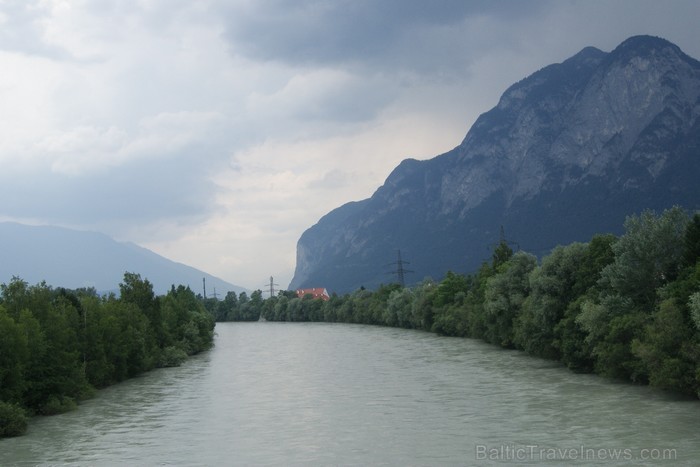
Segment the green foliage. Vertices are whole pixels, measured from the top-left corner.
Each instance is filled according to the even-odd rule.
[[[162,300],[154,295],[151,284],[136,274],[127,273],[120,287],[124,297],[99,298],[93,289],[74,290],[54,289],[43,283],[32,286],[18,278],[0,286],[0,431],[0,437],[20,434],[26,427],[26,413],[52,415],[74,409],[79,401],[94,393],[94,388],[106,386],[159,366],[171,366],[181,363],[186,356],[210,348],[213,342],[214,320],[188,287],[176,287]]]
[[[682,261],[685,251],[685,237],[689,218],[680,208],[676,207],[663,212],[659,217],[647,210],[640,216],[629,216],[625,223],[626,233],[612,245],[614,261],[603,268],[598,286],[598,291],[584,306],[578,321],[588,334],[586,339],[595,358],[594,369],[601,374],[643,382],[648,381],[650,368],[649,361],[640,359],[641,355],[649,356],[651,347],[642,345],[646,328],[653,320],[652,315],[665,288],[674,288],[673,284],[682,274]]]
[[[557,247],[538,264],[534,256],[524,252],[513,253],[503,238],[490,262],[485,262],[476,274],[467,276],[448,271],[440,283],[427,279],[414,288],[402,288],[397,284],[383,285],[375,291],[361,289],[341,297],[334,296],[326,302],[310,297],[298,298],[293,291],[263,300],[260,294],[229,296],[217,306],[226,308],[225,312],[211,308],[217,319],[233,320],[256,319],[259,313],[270,321],[318,321],[375,324],[432,331],[443,335],[479,338],[504,347],[522,349],[531,354],[560,361],[573,371],[592,372],[700,396],[700,225],[700,214],[691,219],[679,208],[672,208],[658,216],[649,210],[625,221],[625,234],[619,239],[610,234],[596,235],[589,242]]]
[[[5,401],[20,402],[25,388],[26,382],[24,378],[24,371],[26,367],[29,354],[27,336],[23,329],[7,312],[4,307],[0,305],[0,401]]]
[[[445,277],[437,287],[434,295],[433,302],[434,306],[441,307],[455,303],[456,298],[459,293],[464,293],[468,292],[470,285],[469,280],[465,276],[448,271]]]
[[[24,410],[17,405],[4,402],[0,399],[0,438],[7,437],[11,437],[23,435],[27,431],[28,419]]]
[[[689,223],[686,229],[684,239],[684,244],[683,265],[687,267],[691,267],[695,265],[700,258],[700,213],[695,213],[695,214]]]
[[[680,307],[676,305],[674,300],[670,299],[661,303],[659,309],[654,313],[652,322],[646,326],[644,337],[633,341],[632,350],[645,366],[649,374],[649,381],[651,385],[667,389],[674,389],[690,394],[696,394],[700,387],[695,377],[695,370],[698,366],[700,354],[700,347],[695,337],[696,333],[687,321]]]
[[[496,247],[492,256],[492,265],[494,269],[497,269],[511,259],[514,253],[506,241],[505,236],[503,231],[503,227],[501,227],[501,238],[498,245]]]
[[[700,292],[697,292],[690,297],[689,302],[689,307],[691,311],[691,316],[696,329],[700,331]]]
[[[166,368],[169,367],[175,367],[179,366],[186,360],[188,356],[186,352],[180,348],[175,346],[169,346],[164,348],[161,354],[158,362],[158,366]]]
[[[508,348],[514,347],[515,337],[515,322],[519,317],[524,303],[530,292],[529,275],[537,265],[537,260],[535,256],[524,252],[518,252],[508,261],[501,266],[497,274],[488,279],[485,294],[484,306],[486,321],[485,339],[489,342]]]
[[[260,316],[271,310],[264,310],[265,303],[262,298],[262,291],[256,290],[250,296],[245,292],[241,292],[237,298],[235,292],[228,292],[223,301],[217,302],[213,307],[213,311],[209,313],[216,322],[236,321],[256,321],[260,319]]]
[[[612,246],[615,257],[615,261],[602,270],[602,280],[616,293],[629,298],[635,303],[645,307],[647,311],[651,310],[656,302],[656,290],[670,281],[675,280],[681,268],[681,262],[685,249],[685,232],[688,221],[687,215],[678,207],[665,211],[659,218],[651,211],[646,211],[640,216],[629,216],[625,222],[626,233]]]
[[[588,245],[577,243],[564,247],[560,246],[554,249],[550,255],[543,259],[541,267],[535,269],[529,274],[530,296],[524,301],[522,312],[518,320],[515,340],[518,346],[529,353],[547,358],[560,359],[560,353],[555,328],[562,320],[569,304],[576,298],[577,275],[579,266],[587,255]]]
[[[594,360],[592,353],[592,347],[587,340],[587,333],[579,322],[578,318],[582,310],[582,304],[586,301],[586,296],[580,296],[579,298],[568,304],[561,321],[555,325],[554,331],[555,335],[555,340],[552,345],[557,349],[561,361],[570,369],[577,372],[593,372]]]
[[[72,397],[51,394],[46,401],[40,408],[38,413],[42,415],[56,415],[68,412],[77,409],[77,402]]]

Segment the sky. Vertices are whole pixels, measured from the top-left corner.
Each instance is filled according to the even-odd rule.
[[[533,0],[527,1],[403,0],[0,0],[0,220],[36,225],[54,225],[105,233],[120,241],[130,241],[251,290],[264,289],[270,278],[285,289],[294,275],[297,241],[304,231],[337,206],[370,197],[404,158],[429,159],[458,146],[478,116],[496,105],[505,88],[547,65],[560,62],[589,45],[608,52],[631,35],[648,34],[671,40],[689,55],[700,59],[700,3],[696,0]]]

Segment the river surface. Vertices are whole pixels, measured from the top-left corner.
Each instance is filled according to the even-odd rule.
[[[157,370],[101,391],[70,414],[32,419],[27,436],[0,440],[0,465],[194,465],[503,465],[700,465],[700,401],[684,399],[643,387],[611,382],[597,376],[574,374],[557,364],[468,339],[442,337],[424,332],[360,325],[313,323],[218,323],[215,348],[190,359],[180,367]]]

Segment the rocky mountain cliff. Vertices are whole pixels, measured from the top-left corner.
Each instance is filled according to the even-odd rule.
[[[49,226],[31,226],[8,222],[0,222],[0,283],[9,283],[13,276],[17,276],[33,285],[45,280],[49,286],[70,288],[93,287],[99,292],[117,291],[125,272],[137,273],[151,282],[156,294],[166,294],[172,285],[188,285],[197,293],[202,293],[202,279],[206,278],[207,296],[215,290],[222,297],[229,291],[239,293],[245,289],[186,265],[174,262],[136,244],[118,242],[103,234]]]
[[[390,274],[399,248],[413,271],[406,282],[417,282],[428,276],[439,279],[449,270],[465,273],[473,272],[490,256],[502,225],[507,238],[528,252],[544,255],[558,244],[589,240],[594,233],[621,233],[625,217],[648,208],[661,210],[676,204],[697,211],[700,203],[700,63],[663,38],[636,35],[608,53],[589,46],[565,62],[548,66],[508,88],[494,108],[479,117],[458,147],[428,161],[404,160],[370,199],[338,207],[305,232],[298,241],[296,272],[289,288],[322,286],[339,293],[396,281]]]

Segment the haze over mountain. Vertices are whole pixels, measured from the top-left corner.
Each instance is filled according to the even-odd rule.
[[[133,243],[120,243],[103,234],[49,226],[31,226],[3,221],[0,225],[0,282],[8,283],[14,275],[33,285],[45,280],[49,286],[70,288],[93,287],[99,292],[117,291],[125,272],[137,273],[152,283],[156,294],[164,294],[174,285],[186,285],[199,294],[203,293],[202,278],[206,279],[207,297],[215,292],[222,297],[229,291],[239,293],[245,289],[186,265],[172,261]]]
[[[418,282],[428,275],[438,280],[449,270],[473,273],[491,254],[491,247],[498,242],[500,229],[522,249],[542,256],[558,244],[589,240],[594,233],[621,233],[625,216],[647,209],[662,210],[676,204],[693,211],[700,207],[700,63],[666,40],[648,36],[634,36],[607,53],[590,46],[564,62],[545,67],[507,89],[496,106],[479,117],[458,147],[430,160],[405,159],[369,199],[346,204],[330,212],[302,235],[298,242],[296,271],[289,288],[323,286],[338,293],[395,281],[389,274],[399,248],[415,273],[406,282]]]

